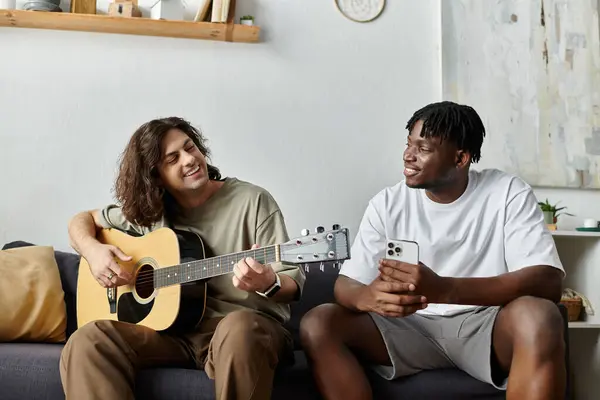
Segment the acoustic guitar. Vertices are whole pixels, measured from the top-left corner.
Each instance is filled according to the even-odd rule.
[[[92,275],[86,259],[81,256],[78,274],[77,299],[77,322],[80,327],[91,321],[104,319],[121,321],[145,326],[158,331],[182,332],[191,330],[201,322],[205,311],[208,279],[233,272],[234,265],[243,258],[251,257],[263,264],[278,262],[301,264],[330,261],[337,262],[350,258],[348,230],[336,224],[331,231],[325,231],[323,227],[318,227],[312,235],[305,228],[301,236],[283,243],[215,257],[206,258],[203,242],[199,235],[191,232],[161,228],[142,236],[134,237],[115,229],[102,229],[96,237],[101,243],[114,245],[133,258],[127,262],[117,260],[121,267],[130,272],[133,277],[131,283],[113,288],[103,288]]]

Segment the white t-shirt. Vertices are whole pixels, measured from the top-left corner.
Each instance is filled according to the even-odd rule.
[[[387,240],[406,240],[418,242],[419,248],[419,261],[441,276],[462,277],[490,277],[535,265],[550,265],[564,271],[551,234],[543,220],[543,216],[531,187],[519,178],[495,169],[479,171],[470,170],[468,186],[460,198],[450,204],[440,204],[429,199],[423,189],[410,189],[403,181],[376,194],[368,204],[351,250],[351,258],[343,263],[340,273],[364,284],[370,284],[378,275],[378,261],[385,256]],[[462,305],[430,304],[427,308],[418,312],[422,314],[451,315],[476,307]]]

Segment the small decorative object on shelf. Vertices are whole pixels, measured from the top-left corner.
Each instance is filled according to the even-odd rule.
[[[154,19],[175,20],[184,20],[184,12],[185,12],[183,4],[180,0],[157,0],[150,8],[150,18]]]
[[[97,3],[96,0],[71,0],[70,7],[70,12],[78,14],[96,14]]]
[[[567,215],[572,216],[574,215],[566,212],[558,212],[565,209],[568,207],[563,207],[557,208],[558,202],[555,206],[549,203],[548,199],[544,202],[538,202],[538,206],[539,205],[543,213],[544,217],[544,221],[547,225],[549,230],[556,230],[557,228],[556,224],[558,220],[558,216],[563,215]]]
[[[572,289],[566,288],[563,292],[560,303],[564,305],[567,309],[568,315],[568,321],[572,322],[580,320],[582,309],[588,315],[593,315],[594,311],[592,306],[588,299],[583,294],[579,293]]]
[[[108,13],[110,16],[127,17],[141,17],[142,15],[140,10],[137,5],[137,0],[131,1],[118,0],[109,4],[109,8]]]
[[[31,1],[26,1],[23,5],[23,10],[31,11],[54,12],[62,12],[62,9],[60,7],[60,0],[35,0]]]
[[[582,227],[577,227],[576,229],[577,231],[590,232],[600,232],[600,222],[592,218],[588,218],[584,220],[583,225]]]
[[[212,0],[200,0],[200,4],[197,11],[196,15],[194,19],[195,22],[204,21],[210,21],[211,17],[212,4]]]
[[[563,295],[560,302],[562,304],[567,308],[568,320],[570,322],[578,321],[579,320],[582,308],[582,299],[578,296],[570,298]]]
[[[250,15],[245,15],[247,16],[242,16],[240,19],[240,24],[244,25],[253,26],[254,24],[254,17]]]

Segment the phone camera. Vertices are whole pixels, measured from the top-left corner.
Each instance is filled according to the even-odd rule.
[[[393,256],[394,253],[393,250],[388,250],[388,252],[387,252],[389,256]]]
[[[389,244],[388,242],[388,246],[391,250],[394,246],[394,244],[390,242]]]
[[[397,253],[401,253],[402,251],[403,250],[399,247],[396,247],[395,250]]]

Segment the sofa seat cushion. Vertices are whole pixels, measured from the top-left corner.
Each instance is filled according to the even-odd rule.
[[[59,344],[13,343],[0,343],[0,384],[3,400],[55,400],[64,399],[59,370],[60,354],[63,346]],[[389,382],[382,379],[372,373],[368,374],[374,390],[375,399],[402,399],[425,398],[450,399],[504,399],[503,393],[495,390],[490,386],[475,380],[463,372],[456,370],[426,371],[411,377]],[[136,398],[148,400],[179,399],[214,400],[214,382],[209,379],[203,371],[174,368],[153,368],[140,371],[136,380]],[[320,399],[312,378],[303,352],[296,351],[294,365],[283,367],[276,372],[272,400],[286,399],[293,400]]]
[[[0,386],[2,394],[0,396],[3,400],[45,400],[64,399],[63,389],[60,381],[59,366],[60,355],[63,345],[46,343],[0,343]]]
[[[178,399],[185,400],[215,400],[214,384],[203,371],[191,369],[171,368],[152,368],[140,371],[136,379],[136,398],[148,400]]]
[[[374,392],[374,397],[380,399],[441,399],[448,400],[481,399],[497,400],[505,399],[505,392],[496,389],[490,385],[473,378],[463,371],[456,369],[441,369],[422,372],[411,376],[392,381],[388,381],[371,372],[368,373]]]
[[[60,378],[59,368],[60,356],[63,346],[62,344],[18,343],[0,343],[0,386],[2,390],[1,400],[52,400],[65,399]],[[140,371],[136,379],[136,398],[148,400],[181,399],[214,400],[214,382],[202,371],[190,369],[170,368],[151,368]],[[302,352],[296,352],[296,363],[277,371],[273,399],[284,399],[297,400],[318,398]]]

